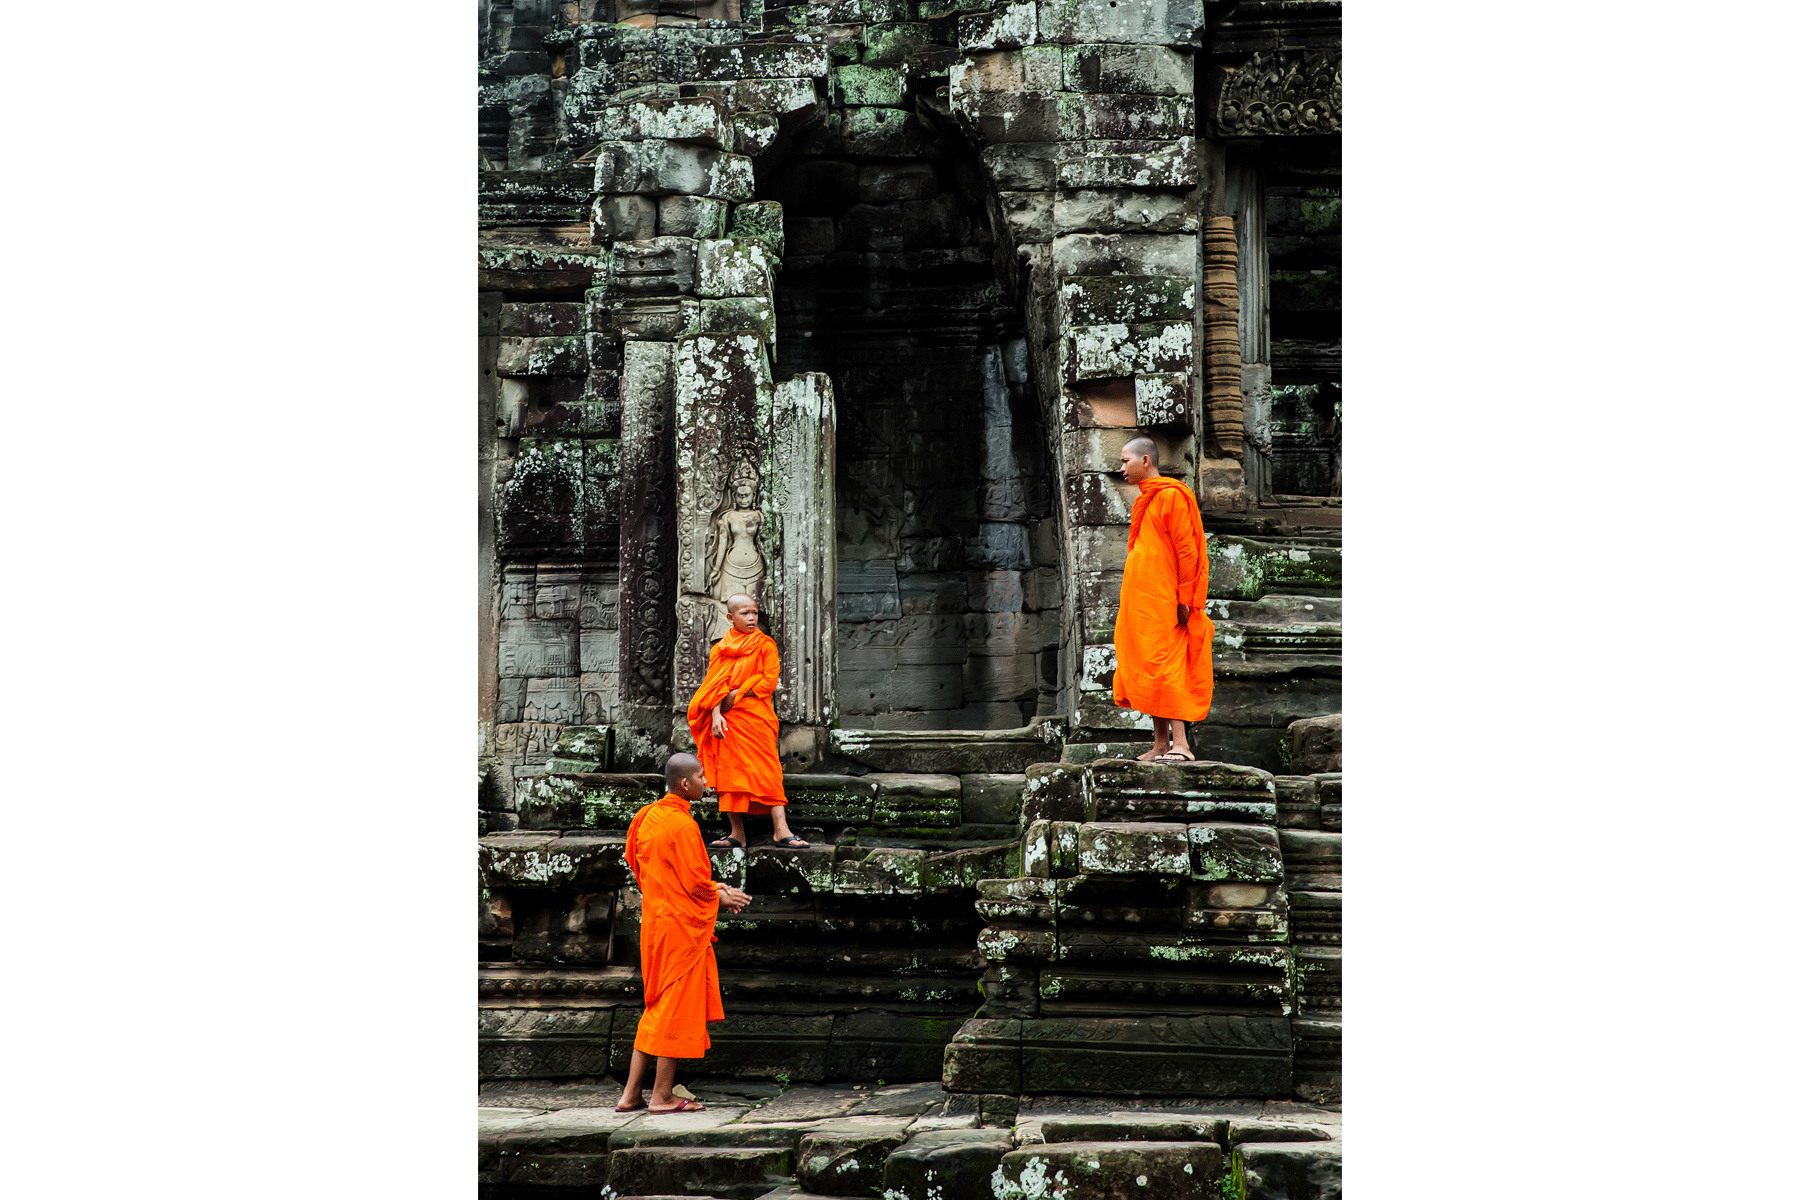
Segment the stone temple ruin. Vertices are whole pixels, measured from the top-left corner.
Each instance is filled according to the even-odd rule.
[[[486,1197],[885,1195],[889,1197],[1336,1196],[1340,944],[1339,5],[1333,0],[576,0],[480,3],[480,1050]],[[698,1073],[711,1117],[655,1118],[611,1112],[640,1009],[635,891],[622,857],[625,824],[660,792],[663,758],[689,743],[682,715],[733,592],[753,593],[782,652],[781,743],[793,826],[813,847],[713,851],[718,874],[758,897],[741,916],[721,915],[718,953],[727,1017]],[[1217,696],[1189,767],[1138,763],[1149,721],[1111,704],[1112,641],[1132,494],[1115,471],[1119,446],[1142,431],[1200,497],[1209,537]]]

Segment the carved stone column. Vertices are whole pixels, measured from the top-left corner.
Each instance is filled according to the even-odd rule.
[[[677,343],[675,373],[675,485],[677,588],[672,669],[676,743],[686,744],[680,715],[704,676],[710,645],[726,631],[724,600],[740,591],[757,599],[766,628],[780,645],[784,669],[775,707],[783,722],[818,729],[829,724],[832,708],[835,624],[834,400],[829,380],[821,374],[801,375],[777,387],[772,384],[765,341],[753,332],[694,334]],[[797,767],[818,754],[815,733],[784,734],[784,751],[792,751]]]
[[[631,341],[625,343],[621,383],[622,437],[620,456],[620,596],[619,603],[621,720],[615,734],[616,758],[622,769],[659,770],[670,744],[670,710],[673,694],[669,672],[673,627],[675,531],[670,463],[675,347],[671,342]]]

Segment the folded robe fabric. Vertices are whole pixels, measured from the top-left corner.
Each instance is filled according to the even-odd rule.
[[[1144,481],[1132,509],[1126,561],[1114,637],[1117,664],[1113,686],[1114,703],[1149,715],[1185,721],[1202,720],[1209,712],[1213,689],[1212,643],[1214,626],[1204,612],[1208,579],[1207,543],[1193,492],[1178,480],[1161,475]],[[1178,622],[1177,604],[1186,604],[1192,610],[1185,626]]]
[[[700,1058],[711,1045],[706,1024],[724,1019],[713,941],[719,900],[711,863],[687,799],[667,793],[661,799],[638,810],[628,829],[625,854],[642,894],[640,938],[644,1010],[638,1023],[634,1047],[649,1055],[674,1058]]]
[[[707,674],[690,702],[686,717],[709,785],[719,793],[719,811],[765,813],[769,807],[786,805],[777,741],[779,725],[771,700],[779,679],[780,663],[774,640],[757,628],[746,632],[732,629],[712,648]],[[713,736],[710,712],[729,691],[742,688],[738,699],[725,714],[728,729],[724,739]]]

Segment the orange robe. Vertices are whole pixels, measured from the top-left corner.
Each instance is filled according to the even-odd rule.
[[[711,1045],[706,1024],[724,1019],[713,941],[719,900],[711,863],[687,799],[667,793],[661,799],[638,810],[628,829],[625,856],[642,892],[640,939],[644,1011],[638,1023],[634,1047],[649,1055],[674,1058],[700,1058]]]
[[[1203,720],[1209,712],[1213,688],[1212,650],[1213,624],[1204,612],[1208,580],[1206,541],[1196,500],[1189,487],[1165,475],[1145,480],[1133,505],[1119,611],[1113,634],[1117,663],[1113,686],[1114,703],[1148,715],[1185,721]],[[1191,612],[1186,626],[1178,623],[1177,604],[1188,604]]]
[[[719,812],[745,812],[758,816],[786,803],[777,744],[779,724],[771,699],[779,680],[780,662],[774,640],[758,628],[745,634],[733,628],[712,648],[707,674],[688,706],[687,719],[709,785],[719,793]],[[713,736],[710,711],[728,692],[742,687],[739,698],[725,714],[728,729],[724,739]]]

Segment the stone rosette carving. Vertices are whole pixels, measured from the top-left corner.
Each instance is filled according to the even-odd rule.
[[[1219,137],[1246,137],[1339,134],[1342,129],[1342,87],[1341,56],[1336,52],[1321,49],[1257,53],[1236,69],[1224,72],[1212,118]]]

